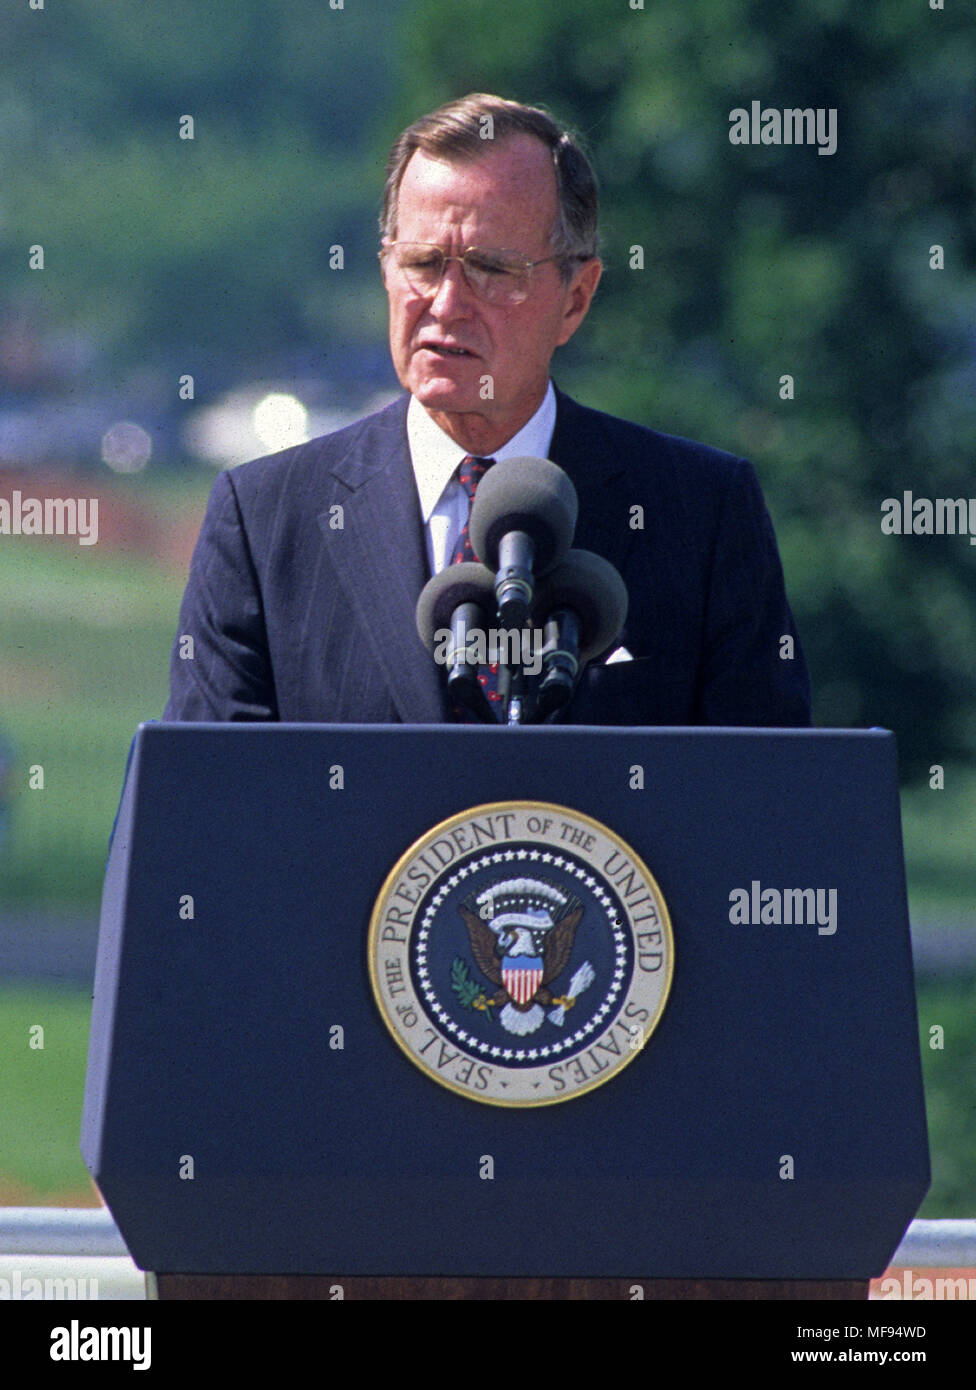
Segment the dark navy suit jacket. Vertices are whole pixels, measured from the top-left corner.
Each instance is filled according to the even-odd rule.
[[[192,561],[171,666],[171,694],[165,720],[269,720],[342,723],[430,723],[449,719],[442,672],[418,638],[413,611],[430,571],[406,435],[407,397],[340,431],[218,475]],[[602,555],[619,569],[629,592],[629,616],[620,640],[634,660],[588,666],[564,722],[617,725],[717,725],[798,726],[810,724],[809,678],[785,592],[775,537],[754,470],[747,461],[584,408],[557,390],[557,417],[549,456],[569,474],[579,494],[579,519],[573,545]],[[793,637],[793,658],[781,657],[781,637]],[[181,655],[186,634],[193,637],[192,660]]]

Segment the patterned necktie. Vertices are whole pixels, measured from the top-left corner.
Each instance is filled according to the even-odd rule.
[[[468,533],[471,508],[480,481],[486,472],[496,461],[492,458],[483,458],[466,455],[459,466],[458,480],[468,499],[468,518],[465,522],[451,558],[451,564],[478,559],[473,550]]]
[[[486,471],[495,463],[495,459],[466,455],[459,466],[458,480],[468,499],[468,515],[451,557],[451,564],[480,559],[475,554],[469,536],[469,524],[471,508],[479,484]],[[499,706],[501,698],[498,691],[498,667],[496,662],[480,669],[478,680],[493,707]],[[475,722],[475,717],[459,706],[454,706],[455,719],[461,722]]]

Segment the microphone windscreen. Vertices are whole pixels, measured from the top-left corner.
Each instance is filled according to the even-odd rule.
[[[624,626],[628,608],[628,593],[622,578],[614,566],[597,554],[588,551],[570,549],[557,567],[537,585],[532,619],[540,628],[555,609],[566,608],[575,613],[580,623],[580,660],[583,664],[601,653],[618,638]]]
[[[484,563],[495,570],[499,567],[498,551],[503,535],[513,531],[524,531],[532,538],[535,553],[534,572],[538,577],[553,568],[571,546],[578,513],[578,502],[575,489],[568,475],[550,460],[527,456],[500,461],[489,469],[478,484],[469,518],[469,535],[474,551]]]
[[[461,604],[474,602],[482,609],[489,624],[496,613],[495,576],[485,565],[471,561],[465,561],[447,567],[428,581],[420,595],[416,609],[417,631],[428,650],[434,651],[436,633],[450,628],[453,611]]]

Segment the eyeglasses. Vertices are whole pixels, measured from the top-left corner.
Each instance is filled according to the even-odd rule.
[[[466,248],[460,255],[449,255],[439,246],[434,244],[387,241],[379,253],[381,261],[386,257],[390,258],[413,291],[422,296],[433,296],[439,289],[447,261],[459,261],[467,284],[478,297],[487,302],[498,305],[513,305],[523,302],[528,297],[530,273],[535,266],[562,259],[583,260],[587,257],[558,255],[531,261],[516,253],[503,250],[485,250],[473,247]]]

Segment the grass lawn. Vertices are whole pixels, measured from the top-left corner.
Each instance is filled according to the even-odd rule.
[[[0,852],[0,908],[30,907],[97,911],[109,835],[119,797],[129,742],[139,722],[161,716],[167,693],[169,651],[175,634],[184,579],[173,567],[141,554],[106,552],[42,540],[35,544],[0,545],[0,733],[14,748],[10,833]],[[43,774],[43,788],[29,785],[33,768]]]
[[[38,986],[0,988],[0,1055],[4,1059],[0,1074],[0,1205],[99,1205],[98,1196],[89,1178],[79,1153],[80,1131],[91,1005],[87,991]]]

